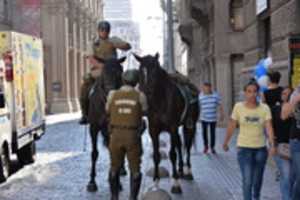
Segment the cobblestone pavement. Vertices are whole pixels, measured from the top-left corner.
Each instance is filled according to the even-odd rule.
[[[83,151],[86,127],[78,126],[74,116],[58,116],[50,117],[48,121],[47,132],[37,144],[37,160],[34,164],[24,167],[11,176],[6,183],[0,185],[0,200],[84,200],[109,199],[109,188],[107,179],[109,164],[108,151],[102,146],[101,137],[99,140],[99,149],[100,154],[97,166],[97,181],[99,189],[96,193],[90,193],[85,190],[89,179],[90,163],[90,145],[89,136],[87,137],[88,141],[87,151]],[[181,181],[183,191],[183,195],[172,195],[172,199],[177,200],[241,200],[241,180],[239,171],[236,160],[236,153],[233,147],[229,153],[224,153],[217,147],[218,155],[211,155],[213,154],[204,155],[199,151],[202,150],[200,133],[199,131],[196,145],[192,156],[193,172],[195,180],[191,182]],[[275,171],[269,166],[266,170],[262,195],[262,200],[280,200],[278,184],[274,179]],[[151,156],[152,151],[151,142],[147,134],[144,134],[144,142],[143,173],[152,167],[152,160]],[[129,176],[122,178],[124,190],[121,195],[121,200],[128,199]],[[153,184],[152,178],[144,176],[141,193],[147,192]],[[160,186],[167,191],[170,191],[171,183],[171,178],[161,179]],[[217,133],[217,137],[220,143],[224,134],[224,129],[218,129]],[[160,165],[171,169],[169,160],[163,160]],[[166,139],[167,135],[163,134],[162,138]],[[161,150],[167,150],[167,147]]]

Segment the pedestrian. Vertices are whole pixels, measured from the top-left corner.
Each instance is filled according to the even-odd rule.
[[[207,153],[209,149],[208,146],[208,127],[210,127],[210,143],[211,151],[214,155],[216,153],[215,146],[216,137],[215,132],[216,128],[217,118],[218,108],[220,111],[220,119],[222,122],[224,118],[224,114],[223,109],[221,102],[221,99],[217,92],[212,91],[212,86],[210,82],[205,82],[202,87],[202,91],[199,95],[198,100],[199,98],[199,104],[201,112],[200,113],[200,118],[202,125],[202,133],[203,137],[204,147],[203,153]]]
[[[268,86],[266,90],[262,93],[261,98],[262,96],[262,101],[268,105],[271,111],[272,117],[272,124],[274,129],[276,129],[276,125],[274,122],[274,108],[280,106],[282,101],[281,98],[281,94],[283,89],[279,84],[281,78],[281,74],[277,71],[269,71],[268,73],[267,71],[268,82]],[[279,169],[275,171],[276,179],[276,180],[280,180],[280,174]]]
[[[258,102],[257,97],[259,94],[259,86],[255,81],[250,81],[244,88],[245,101],[236,103],[233,109],[230,121],[228,125],[227,131],[223,146],[223,149],[226,153],[229,149],[228,145],[235,129],[239,126],[239,132],[237,140],[238,153],[237,157],[242,176],[242,187],[244,200],[256,200],[260,199],[260,194],[263,181],[263,176],[268,154],[266,146],[266,140],[264,132],[264,128],[266,128],[266,132],[268,136],[270,148],[270,154],[274,155],[276,151],[276,148],[274,144],[274,138],[271,120],[271,113],[269,107],[265,104]]]
[[[283,106],[288,103],[292,90],[290,87],[285,87],[282,92],[281,99],[282,103],[274,105],[272,108],[272,119],[274,131],[275,141],[277,148],[277,153],[274,157],[274,160],[279,171],[280,177],[279,176],[280,183],[280,187],[282,200],[290,200],[291,194],[291,187],[292,183],[291,174],[291,162],[289,150],[289,134],[291,126],[292,119],[290,117],[284,120],[281,119],[281,111]]]
[[[94,74],[97,77],[92,77],[92,79],[84,80],[84,81],[81,87],[80,99],[80,103],[82,114],[79,124],[87,124],[88,122],[87,118],[89,101],[88,102],[89,92],[93,85],[96,78],[98,78],[101,74],[102,69],[104,65],[105,60],[113,58],[117,58],[117,49],[126,51],[131,49],[131,45],[127,42],[117,37],[109,37],[111,27],[110,23],[106,21],[101,21],[98,25],[98,38],[89,45],[88,54],[86,58],[90,61],[92,74],[94,70]],[[85,77],[91,77],[90,74]]]
[[[298,86],[292,94],[290,101],[283,106],[282,111],[282,119],[286,119],[290,117],[292,119],[290,131],[290,151],[292,167],[291,176],[293,177],[294,181],[292,185],[291,194],[291,199],[294,200],[299,200],[300,198],[300,86]]]
[[[147,109],[147,104],[145,95],[134,88],[137,84],[138,80],[138,70],[126,70],[123,75],[123,81],[124,85],[118,90],[110,92],[108,98],[106,106],[107,113],[109,116],[110,140],[109,148],[111,161],[111,165],[109,175],[109,180],[111,191],[111,200],[119,200],[119,186],[120,188],[119,174],[125,155],[127,156],[131,173],[130,182],[130,200],[137,200],[139,192],[142,176],[140,168],[141,163],[142,145],[140,129],[142,125],[142,117]]]
[[[280,105],[282,100],[281,101],[281,97],[283,89],[279,84],[281,77],[281,76],[280,72],[276,71],[270,71],[272,72],[268,72],[269,82],[268,87],[266,91],[264,91],[262,98],[263,102],[265,102],[270,108],[272,113],[272,108],[277,105]]]

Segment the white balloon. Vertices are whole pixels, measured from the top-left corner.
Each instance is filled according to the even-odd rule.
[[[267,87],[268,85],[268,80],[269,82],[268,77],[269,76],[263,75],[265,76],[261,76],[257,81],[260,87]]]
[[[271,57],[267,57],[264,61],[264,65],[267,69],[268,68],[272,65],[272,58]]]

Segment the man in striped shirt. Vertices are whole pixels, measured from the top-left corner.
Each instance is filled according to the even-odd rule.
[[[204,145],[204,149],[203,152],[206,153],[208,152],[208,125],[210,128],[210,143],[211,151],[214,155],[216,153],[215,148],[215,133],[217,118],[217,113],[219,108],[220,112],[220,120],[223,121],[224,117],[223,107],[222,106],[220,97],[217,92],[213,92],[212,89],[211,83],[207,82],[205,82],[202,88],[202,92],[199,95],[199,104],[201,111],[200,115],[200,119],[202,124],[202,132]]]

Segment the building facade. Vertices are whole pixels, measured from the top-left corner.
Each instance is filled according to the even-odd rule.
[[[132,5],[131,0],[104,0],[104,15],[106,19],[115,20],[122,20],[120,21],[127,20],[132,20]]]
[[[96,29],[97,27],[97,22],[103,18],[103,2],[99,0],[42,0],[41,9],[42,16],[41,29],[44,44],[44,48],[46,83],[46,96],[48,111],[52,113],[69,112],[79,111],[79,102],[78,100],[80,88],[84,74],[89,70],[87,61],[85,58],[89,42],[97,35]]]
[[[89,70],[87,62],[84,58],[87,52],[87,46],[91,40],[93,40],[97,34],[96,30],[98,21],[103,19],[103,4],[102,0],[0,0],[0,30],[13,30],[42,38],[44,47],[44,67],[47,112],[51,113],[74,112],[79,110],[79,104],[78,100],[80,87],[83,75]]]
[[[243,86],[253,75],[253,71],[259,59],[271,55],[273,62],[270,68],[274,70],[279,70],[283,76],[281,83],[283,85],[287,85],[291,77],[289,73],[291,53],[289,41],[300,34],[300,2],[296,0],[227,0],[221,1],[217,0],[186,0],[182,1],[177,1],[177,5],[179,22],[178,32],[181,38],[187,47],[188,54],[187,63],[189,76],[196,84],[200,84],[204,81],[211,81],[222,96],[227,113],[231,111],[233,104],[241,99]],[[179,53],[179,58],[183,55]]]

